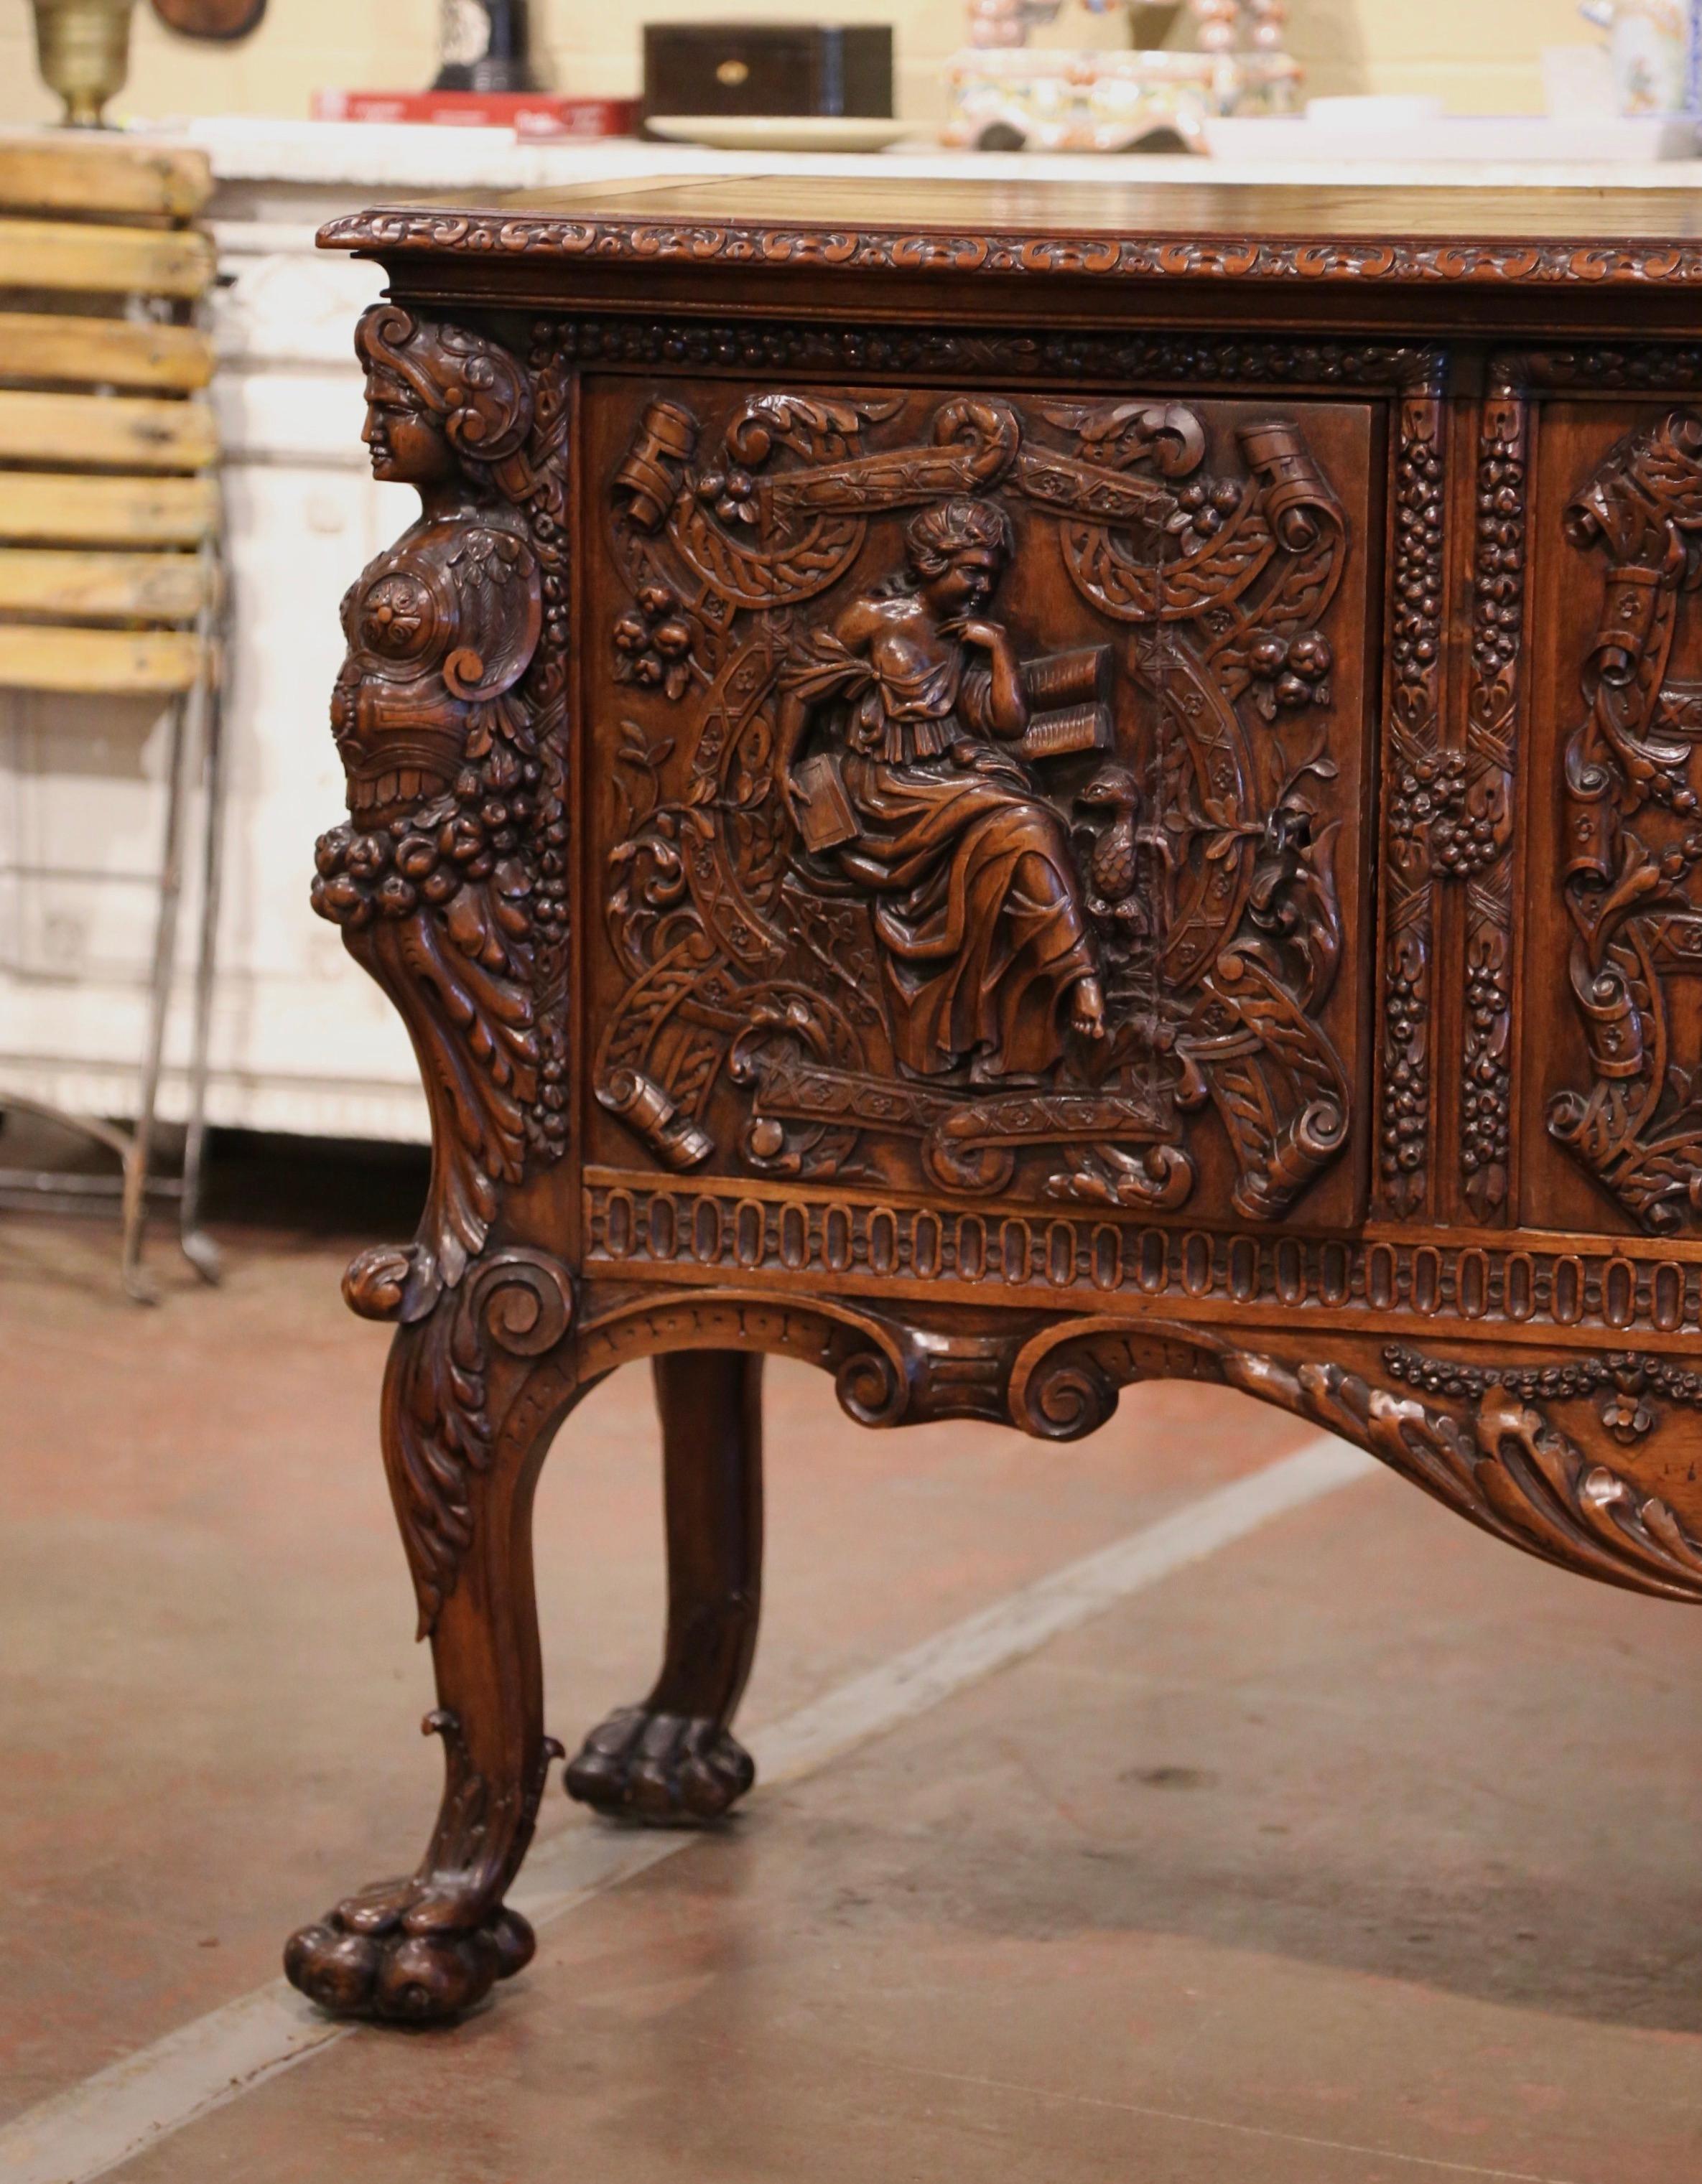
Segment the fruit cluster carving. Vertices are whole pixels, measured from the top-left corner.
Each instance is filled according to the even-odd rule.
[[[555,1160],[566,1145],[566,822],[561,773],[566,666],[565,403],[548,370],[534,376],[484,335],[381,304],[362,319],[355,344],[366,373],[369,442],[376,476],[416,486],[421,515],[358,579],[343,603],[347,653],[332,702],[332,727],[348,777],[350,818],[319,841],[313,902],[396,1004],[415,1039],[433,1111],[434,1175],[421,1231],[400,1281],[389,1259],[376,1287],[357,1278],[352,1295],[388,1315],[418,1318],[483,1251],[505,1189],[520,1181],[528,1162]]]

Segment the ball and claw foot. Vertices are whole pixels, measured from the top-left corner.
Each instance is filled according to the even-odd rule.
[[[444,1927],[441,1909],[420,1898],[416,1883],[392,1881],[377,1885],[340,1903],[321,1920],[297,1930],[285,1947],[284,1968],[290,1982],[320,2007],[336,2015],[425,2024],[453,2019],[481,2003],[496,1981],[511,1976],[528,1964],[537,1947],[531,1926],[518,1914],[500,1905],[477,1927]]]
[[[565,1772],[568,1795],[605,1814],[660,1825],[697,1824],[718,1819],[753,1786],[756,1767],[749,1753],[714,1719],[657,1713],[633,1707],[619,1709],[592,1731]]]

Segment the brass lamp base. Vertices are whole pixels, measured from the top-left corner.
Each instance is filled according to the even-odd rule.
[[[39,73],[45,83],[65,102],[62,125],[92,128],[103,126],[103,109],[127,78],[131,20],[134,0],[33,0]]]

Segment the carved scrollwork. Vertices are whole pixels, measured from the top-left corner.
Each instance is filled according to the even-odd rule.
[[[894,1159],[943,1190],[979,1196],[1010,1188],[1024,1161],[1044,1162],[1030,1190],[1119,1206],[1177,1208],[1195,1188],[1186,1117],[1215,1111],[1235,1163],[1234,1208],[1252,1219],[1281,1213],[1339,1156],[1349,1134],[1349,1082],[1321,1022],[1342,950],[1327,794],[1333,652],[1322,623],[1342,573],[1346,521],[1298,426],[1284,418],[1235,426],[1233,470],[1212,473],[1199,415],[1159,399],[1019,404],[990,396],[826,398],[752,393],[711,428],[672,397],[645,408],[610,483],[614,547],[632,604],[614,622],[616,676],[680,701],[675,719],[623,722],[606,929],[627,980],[593,1070],[595,1097],[671,1167],[731,1155],[714,1117],[731,1086],[746,1089],[736,1156],[768,1174],[871,1177]],[[1014,506],[1113,643],[1023,658],[990,604],[1015,546]],[[905,567],[821,604],[867,551],[876,517],[904,514]]]
[[[1679,1035],[1678,985],[1702,968],[1702,909],[1694,899],[1694,876],[1702,861],[1702,804],[1693,778],[1699,716],[1695,691],[1667,677],[1682,600],[1702,577],[1702,416],[1676,410],[1623,440],[1569,507],[1565,525],[1571,544],[1607,562],[1601,618],[1582,677],[1588,713],[1566,748],[1567,822],[1565,899],[1573,927],[1570,983],[1588,1039],[1593,1083],[1586,1089],[1561,1091],[1549,1106],[1549,1131],[1643,1226],[1657,1234],[1702,1228],[1702,1115],[1695,1058],[1685,1055]]]
[[[320,840],[313,901],[399,1009],[414,1040],[432,1112],[434,1161],[427,1209],[406,1264],[365,1259],[351,1270],[351,1302],[415,1320],[484,1248],[502,1196],[533,1162],[558,1159],[566,1144],[566,824],[561,772],[566,684],[565,405],[560,376],[548,361],[534,374],[483,335],[379,304],[362,320],[356,346],[367,373],[368,437],[377,475],[417,486],[421,516],[364,572],[343,604],[348,652],[332,701],[332,724],[348,776],[350,819]]]
[[[397,1388],[385,1408],[387,1467],[418,1601],[420,1635],[430,1633],[474,1535],[472,1483],[491,1463],[499,1420],[491,1414],[489,1370],[493,1350],[516,1357],[539,1357],[562,1341],[573,1319],[574,1289],[569,1270],[544,1253],[512,1247],[485,1253],[456,1289],[433,1292],[417,1279],[417,1257],[386,1248],[360,1256],[344,1282],[351,1307],[368,1317],[398,1319],[405,1324],[390,1365]]]
[[[1604,1464],[1594,1463],[1537,1408],[1496,1383],[1487,1384],[1463,1417],[1414,1397],[1378,1387],[1358,1373],[1329,1363],[1287,1364],[1264,1354],[1225,1350],[1219,1361],[1226,1381],[1343,1435],[1481,1528],[1538,1557],[1629,1589],[1678,1600],[1702,1601],[1702,1545],[1685,1529],[1666,1502]]]
[[[1155,278],[1180,282],[1379,283],[1554,287],[1702,283],[1702,247],[1660,237],[1614,241],[1585,237],[1546,242],[1435,237],[1271,237],[1226,239],[1190,234],[1055,236],[1018,231],[963,233],[743,224],[403,209],[340,215],[321,229],[322,244],[381,254],[609,259],[701,266],[718,259],[923,274],[1115,279]]]

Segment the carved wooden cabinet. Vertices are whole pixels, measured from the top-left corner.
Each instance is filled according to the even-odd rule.
[[[585,1389],[625,1361],[655,1357],[667,1462],[670,1619],[657,1688],[594,1730],[566,1771],[571,1793],[605,1811],[656,1821],[712,1819],[752,1780],[729,1725],[755,1647],[761,1561],[760,1357],[783,1351],[823,1367],[858,1419],[996,1418],[1063,1440],[1098,1425],[1130,1380],[1165,1374],[1218,1379],[1336,1430],[1509,1543],[1590,1575],[1675,1599],[1702,1598],[1702,248],[1674,231],[1673,198],[1535,197],[1529,231],[1473,231],[1476,202],[1312,192],[944,187],[923,226],[879,183],[686,184],[599,203],[375,214],[335,222],[322,239],[382,259],[393,297],[361,323],[374,469],[419,487],[421,516],[352,587],[332,722],[349,775],[349,816],[321,840],[314,898],[409,1023],[435,1117],[434,1178],[419,1237],[355,1261],[349,1301],[398,1326],[383,1408],[387,1465],[439,1683],[445,1801],[418,1874],[354,1895],[290,1942],[290,1976],[328,2007],[390,2017],[451,2014],[530,1953],[525,1923],[504,1908],[548,1774],[527,1533],[530,1491],[551,1433]]]

